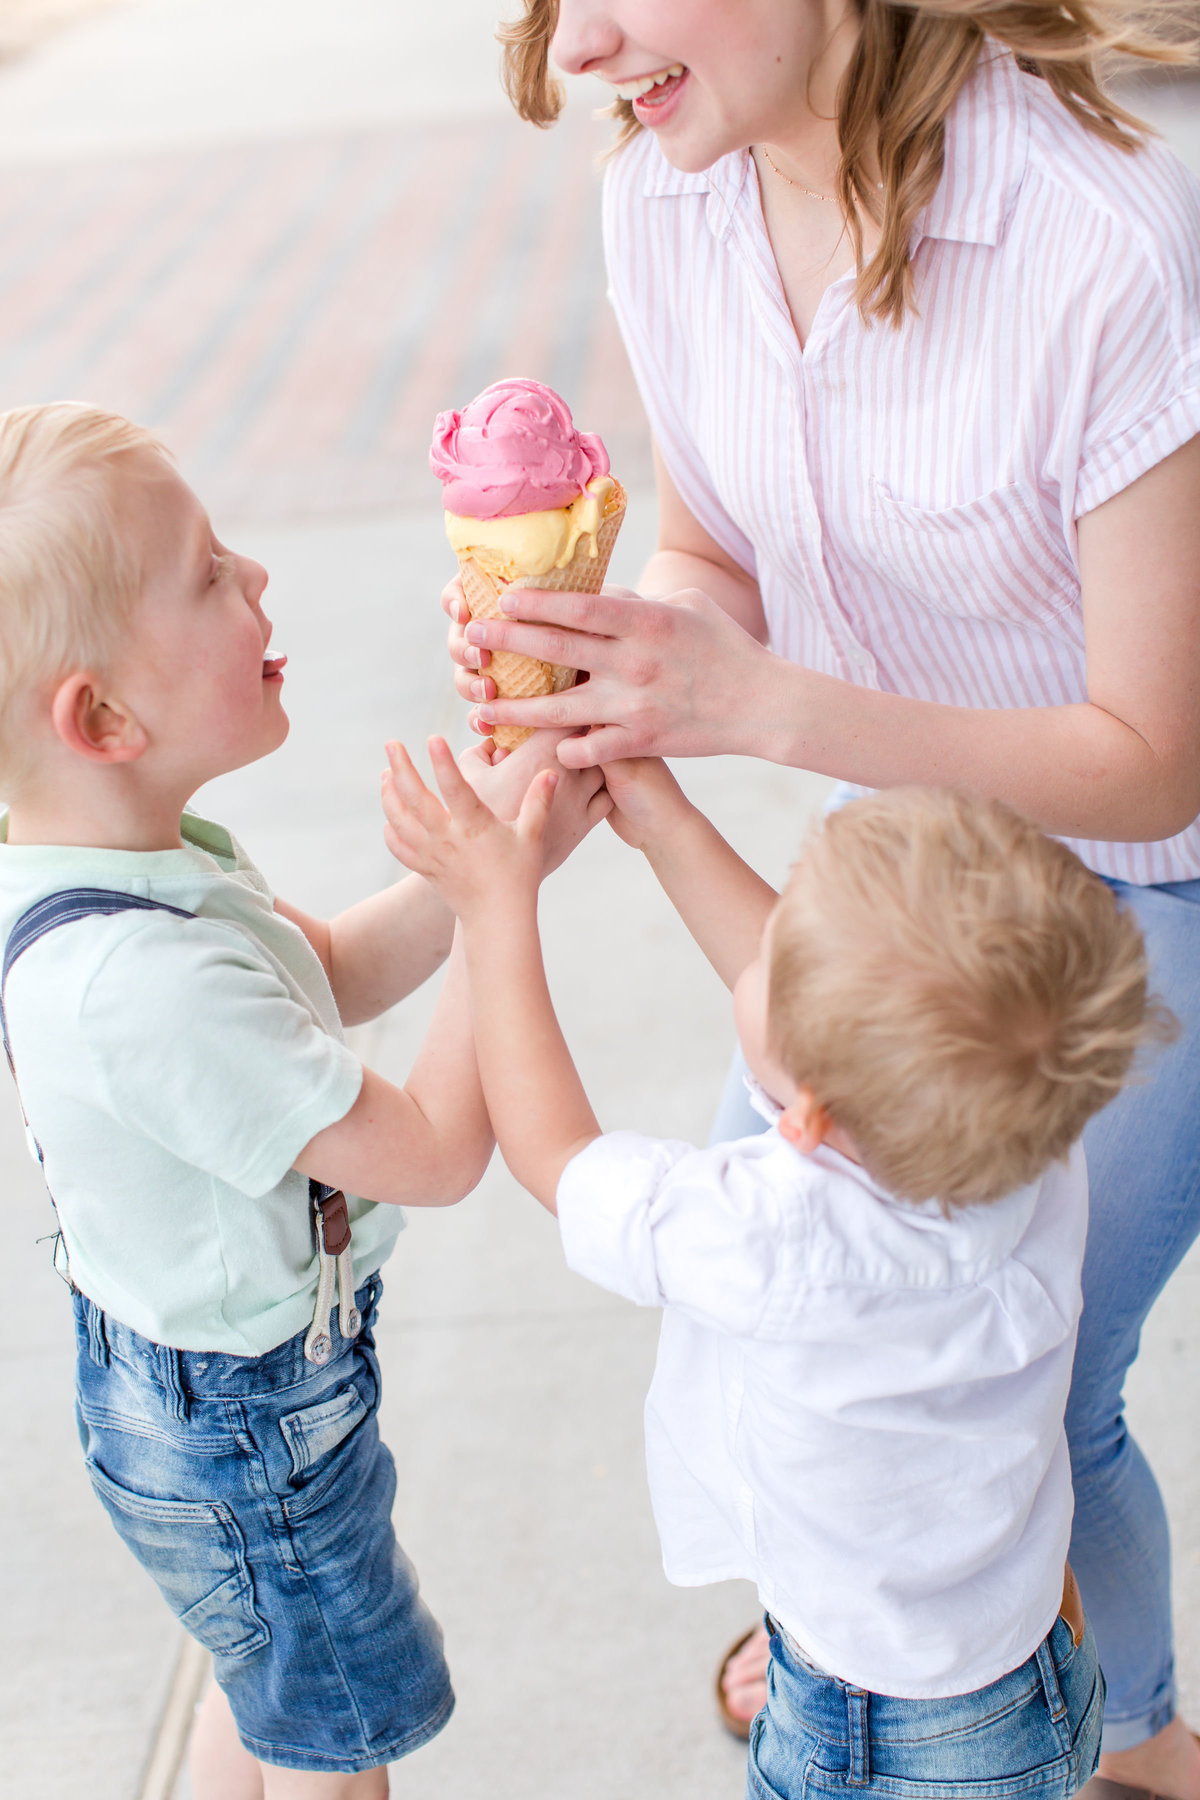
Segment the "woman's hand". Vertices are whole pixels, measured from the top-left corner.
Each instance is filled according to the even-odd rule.
[[[594,596],[512,587],[501,598],[506,620],[475,620],[465,627],[459,663],[471,652],[505,649],[587,671],[589,680],[557,695],[521,700],[494,700],[477,707],[471,724],[482,733],[501,723],[590,732],[561,741],[557,757],[565,768],[582,769],[627,758],[671,754],[763,753],[761,689],[774,658],[699,589],[684,590],[664,600],[646,600],[629,589],[609,588]],[[466,685],[485,679],[475,671]]]
[[[456,576],[441,592],[441,605],[451,622],[448,634],[448,651],[455,666],[454,679],[456,690],[462,698],[472,702],[489,701],[496,697],[495,681],[482,674],[490,660],[490,652],[467,643],[464,627],[470,622],[470,612],[464,594],[460,577]]]
[[[621,840],[633,848],[646,850],[653,844],[661,844],[675,828],[689,819],[696,812],[664,762],[657,758],[626,759],[605,765],[602,771],[612,808],[608,815],[610,825]]]
[[[490,738],[469,748],[459,759],[459,770],[478,797],[502,820],[514,821],[534,777],[544,769],[559,769],[560,776],[543,839],[543,877],[559,866],[597,823],[611,813],[612,803],[600,769],[561,770],[555,755],[567,732],[539,731],[512,752],[497,750]]]

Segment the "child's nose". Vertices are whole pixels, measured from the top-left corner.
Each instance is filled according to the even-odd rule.
[[[263,566],[252,559],[240,557],[243,579],[243,589],[251,605],[257,605],[268,584],[269,578],[268,572]]]

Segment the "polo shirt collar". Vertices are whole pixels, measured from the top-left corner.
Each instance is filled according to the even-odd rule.
[[[996,245],[1023,179],[1028,152],[1028,101],[1024,77],[1012,55],[990,40],[986,41],[975,71],[963,86],[947,118],[943,175],[934,197],[918,218],[914,243],[925,237],[967,243]],[[692,173],[677,170],[660,154],[651,159],[643,191],[650,197],[707,195],[706,220],[715,237],[725,238],[749,182],[752,164],[748,151],[738,151],[718,160],[708,170]]]

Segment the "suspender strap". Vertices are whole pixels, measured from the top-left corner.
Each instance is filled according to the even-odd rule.
[[[318,1270],[318,1288],[313,1320],[303,1347],[306,1358],[320,1365],[333,1355],[329,1323],[336,1283],[340,1332],[346,1340],[357,1336],[362,1318],[355,1306],[350,1222],[344,1193],[310,1179],[310,1203]],[[126,892],[78,887],[46,896],[20,916],[8,937],[0,970],[0,1035],[15,1084],[16,1072],[7,1026],[4,994],[11,969],[22,954],[47,933],[63,925],[91,916],[137,911],[162,911],[187,920],[197,916],[186,910]],[[31,1151],[44,1167],[44,1157],[21,1104]]]
[[[79,888],[54,893],[35,903],[19,917],[6,942],[0,972],[0,1033],[21,1108],[27,1141],[31,1154],[44,1169],[43,1151],[31,1127],[20,1093],[8,1030],[5,1002],[7,980],[13,967],[22,954],[49,932],[63,925],[94,915],[108,915],[137,910],[165,911],[183,918],[194,918],[194,913],[125,892],[101,889]],[[55,1240],[54,1266],[74,1290],[65,1243],[60,1225]],[[64,1258],[63,1266],[58,1265],[60,1247]]]
[[[137,910],[164,911],[182,918],[196,917],[183,909],[128,893],[101,889],[79,888],[52,894],[35,903],[20,916],[8,937],[0,973],[0,1029],[8,1062],[15,1078],[15,1068],[9,1039],[4,1001],[7,981],[13,966],[22,954],[48,932],[68,923],[93,915],[108,915]]]

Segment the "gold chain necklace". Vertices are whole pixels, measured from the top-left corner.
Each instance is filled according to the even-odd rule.
[[[823,194],[810,189],[802,183],[796,181],[781,170],[775,163],[765,143],[761,147],[765,158],[771,168],[778,177],[808,197],[824,202],[838,204],[838,197]]]
[[[777,166],[764,142],[761,148],[766,161],[777,176],[807,196],[816,200],[840,205],[840,196],[832,196],[819,193],[796,181]],[[883,190],[884,182],[878,182],[874,184],[878,190]]]

